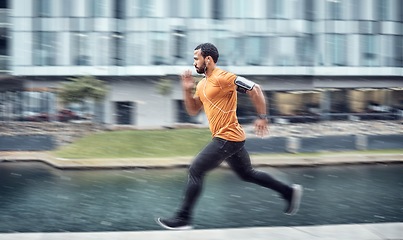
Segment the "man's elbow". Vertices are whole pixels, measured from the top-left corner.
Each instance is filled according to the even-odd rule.
[[[194,116],[198,115],[199,111],[188,111],[188,114],[192,116]]]
[[[254,88],[256,90],[254,91],[261,92],[262,90],[259,84],[255,84]]]
[[[199,114],[200,110],[201,109],[192,109],[188,108],[186,109],[188,114],[192,116],[195,116]]]
[[[255,84],[253,88],[249,91],[246,92],[251,96],[254,96],[260,94],[262,91],[261,87],[259,86],[261,85]]]

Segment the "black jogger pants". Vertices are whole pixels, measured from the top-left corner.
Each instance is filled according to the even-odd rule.
[[[260,185],[261,186],[271,189],[281,194],[284,198],[288,198],[292,193],[292,188],[289,186],[273,178],[267,173],[253,169],[248,152],[244,147],[245,141],[238,142],[230,141],[220,138],[213,138],[212,140],[195,158],[189,169],[188,182],[185,191],[184,201],[182,206],[178,213],[178,216],[183,218],[190,219],[195,204],[202,190],[203,184],[203,179],[206,173],[220,165],[225,160],[231,168],[242,180]]]

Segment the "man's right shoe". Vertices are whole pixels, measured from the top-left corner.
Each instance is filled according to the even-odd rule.
[[[173,217],[168,219],[158,218],[156,220],[158,224],[167,229],[172,230],[186,230],[193,229],[193,226],[189,224],[189,221],[177,217]]]
[[[294,184],[291,186],[293,190],[290,199],[286,199],[288,203],[288,205],[284,213],[288,215],[295,215],[299,209],[299,206],[301,201],[303,190],[302,186],[297,184]]]

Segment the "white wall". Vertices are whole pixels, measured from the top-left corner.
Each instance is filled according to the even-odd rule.
[[[175,115],[176,117],[175,106],[171,96],[162,96],[156,92],[155,84],[151,80],[139,77],[139,79],[133,80],[111,80],[109,94],[107,101],[109,102],[105,112],[105,118],[107,123],[112,124],[116,124],[116,118],[114,106],[115,102],[122,101],[127,101],[135,103],[135,111],[132,116],[136,126],[153,126],[170,125],[175,122],[174,117]]]

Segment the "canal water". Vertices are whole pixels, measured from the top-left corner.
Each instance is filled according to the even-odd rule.
[[[2,162],[0,166],[0,232],[52,232],[127,231],[160,230],[159,226],[154,222],[153,218],[171,216],[180,204],[187,176],[186,169],[144,170],[139,169],[123,170],[97,170],[61,171],[40,163],[10,163]],[[207,176],[203,194],[197,206],[194,221],[195,227],[199,229],[216,228],[231,228],[269,226],[283,226],[364,223],[403,222],[403,164],[351,165],[292,168],[259,168],[288,183],[296,182],[303,185],[305,190],[300,211],[296,216],[287,216],[282,213],[285,203],[274,192],[240,180],[228,169],[222,168],[214,170]]]

